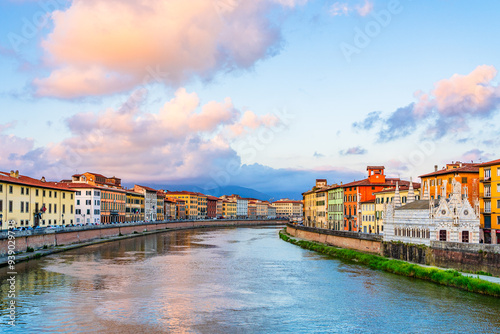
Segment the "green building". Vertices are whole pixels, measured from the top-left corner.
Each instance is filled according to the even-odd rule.
[[[343,189],[341,185],[336,185],[331,187],[328,191],[328,225],[330,229],[337,230],[344,230],[343,223],[344,221],[343,210],[344,204],[343,206],[344,194]]]

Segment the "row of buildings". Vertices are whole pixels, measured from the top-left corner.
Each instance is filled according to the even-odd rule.
[[[311,227],[368,233],[383,234],[385,240],[427,244],[432,240],[477,243],[500,243],[500,159],[484,163],[472,163],[453,162],[440,169],[434,165],[434,171],[420,176],[420,183],[402,179],[386,177],[384,166],[367,166],[367,178],[353,182],[328,185],[326,179],[317,179],[314,188],[303,193],[304,207],[304,224]]]
[[[3,230],[8,228],[7,224],[11,220],[17,227],[60,226],[82,224],[102,224],[120,222],[155,221],[222,218],[233,219],[264,219],[283,218],[293,220],[301,218],[303,209],[301,201],[281,200],[273,203],[252,198],[243,198],[237,195],[215,197],[197,192],[160,190],[138,184],[128,189],[122,186],[121,179],[90,172],[73,175],[71,179],[51,183],[43,178],[39,180],[21,174],[17,170],[9,173],[0,172],[0,222]]]

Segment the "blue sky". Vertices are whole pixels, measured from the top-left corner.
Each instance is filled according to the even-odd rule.
[[[450,161],[491,160],[499,157],[495,124],[499,124],[498,106],[500,94],[496,72],[500,65],[499,2],[437,1],[327,1],[261,0],[250,3],[240,0],[195,0],[188,9],[177,0],[159,6],[155,1],[145,0],[142,7],[125,0],[83,2],[79,0],[10,1],[0,3],[0,106],[2,110],[0,170],[19,169],[22,174],[59,179],[86,170],[119,175],[129,182],[156,181],[160,184],[239,185],[265,192],[280,191],[298,199],[299,193],[311,187],[316,177],[328,177],[329,184],[364,177],[366,165],[385,165],[388,174],[406,178],[418,176]],[[37,20],[46,24],[31,35],[28,27]],[[145,79],[155,69],[164,74],[159,80]],[[346,57],[345,46],[357,51]]]

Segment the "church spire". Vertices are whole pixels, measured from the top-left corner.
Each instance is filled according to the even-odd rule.
[[[396,187],[395,194],[393,202],[394,208],[401,207],[401,199],[399,191],[399,185],[397,181],[396,183]]]
[[[408,193],[407,198],[407,203],[411,203],[415,201],[415,195],[413,186],[412,177],[410,177],[410,181]]]

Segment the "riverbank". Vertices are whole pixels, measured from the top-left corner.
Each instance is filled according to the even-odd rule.
[[[425,267],[404,261],[386,258],[378,255],[364,253],[353,250],[334,247],[316,242],[304,240],[297,240],[290,237],[286,232],[286,228],[279,232],[280,239],[306,249],[314,251],[341,259],[346,260],[365,265],[371,268],[409,277],[417,278],[437,283],[443,285],[457,288],[468,291],[492,296],[496,297],[500,297],[500,284],[495,283],[476,278],[465,276],[455,270],[445,270],[429,267]]]
[[[17,251],[14,255],[13,254],[15,263],[18,263],[36,259],[53,254],[97,244],[105,243],[147,235],[174,231],[195,229],[214,228],[240,227],[257,226],[268,226],[283,225],[284,221],[276,221],[261,221],[257,222],[253,221],[249,222],[243,221],[233,222],[225,224],[218,223],[212,224],[206,221],[201,221],[199,225],[195,225],[191,223],[186,222],[186,226],[182,226],[178,223],[172,224],[172,227],[165,227],[160,229],[148,230],[146,225],[143,225],[142,231],[132,230],[130,234],[123,234],[119,231],[117,235],[107,235],[87,241],[78,242],[69,244],[44,245],[36,249],[28,247],[22,252]],[[9,265],[9,256],[0,256],[0,268]],[[74,232],[66,232],[69,233],[76,233]]]

